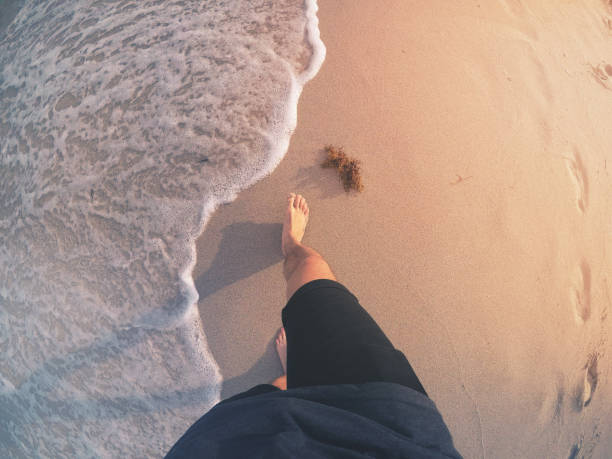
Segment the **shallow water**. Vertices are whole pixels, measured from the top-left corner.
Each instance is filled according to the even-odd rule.
[[[0,15],[13,21],[0,24],[0,298],[0,446],[11,457],[124,457],[161,456],[195,419],[218,401],[221,381],[217,366],[208,351],[195,303],[198,297],[190,274],[195,262],[194,241],[216,207],[273,170],[285,153],[296,122],[297,99],[305,82],[316,74],[326,52],[318,36],[315,1],[95,1],[3,2]]]

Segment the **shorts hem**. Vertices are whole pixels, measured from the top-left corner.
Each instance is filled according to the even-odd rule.
[[[286,309],[292,304],[296,302],[298,298],[307,293],[314,290],[321,288],[336,288],[344,291],[352,296],[357,303],[358,301],[357,297],[344,286],[340,282],[329,279],[316,279],[305,284],[300,287],[291,297],[287,302],[284,309]]]

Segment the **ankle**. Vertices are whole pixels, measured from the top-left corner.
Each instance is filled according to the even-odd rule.
[[[300,247],[302,247],[302,244],[294,238],[290,238],[285,246],[285,259],[289,258],[291,255],[295,255],[295,252],[300,250]]]
[[[282,390],[287,390],[287,378],[286,374],[285,374],[274,380],[271,384],[278,388]]]

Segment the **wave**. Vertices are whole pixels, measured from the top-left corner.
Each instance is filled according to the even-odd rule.
[[[319,37],[316,1],[124,1],[88,2],[83,0],[26,1],[0,37],[0,239],[0,343],[0,411],[7,427],[0,431],[0,447],[10,455],[78,456],[157,455],[166,451],[190,423],[219,400],[220,374],[208,350],[196,306],[197,294],[191,275],[196,260],[195,242],[216,208],[270,173],[284,157],[297,120],[297,102],[304,84],[316,74],[326,54]]]

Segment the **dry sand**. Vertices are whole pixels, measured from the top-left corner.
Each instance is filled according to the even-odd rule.
[[[612,285],[612,253],[607,250],[612,222],[612,6],[601,0],[568,1],[414,1],[320,0],[320,31],[328,53],[319,75],[305,87],[298,107],[298,125],[285,158],[272,174],[217,211],[198,242],[198,263],[193,274],[201,297],[199,305],[207,340],[224,378],[222,398],[275,378],[282,371],[273,346],[285,300],[280,237],[286,192],[295,191],[306,196],[312,212],[304,241],[325,255],[340,281],[353,291],[398,348],[404,352],[446,420],[459,451],[469,458],[612,457],[612,398],[610,348]],[[345,146],[346,152],[362,161],[365,192],[346,194],[333,170],[319,168],[327,143]]]

